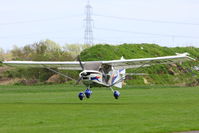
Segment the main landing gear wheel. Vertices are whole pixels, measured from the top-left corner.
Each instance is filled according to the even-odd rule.
[[[111,86],[110,88],[113,93],[114,98],[117,99],[119,98],[120,94],[120,92],[116,90],[114,90]]]
[[[82,92],[80,92],[78,96],[80,100],[83,100],[85,96],[86,95]]]
[[[120,92],[116,90],[116,92],[115,90],[113,94],[116,100],[117,99],[118,99],[120,95]]]

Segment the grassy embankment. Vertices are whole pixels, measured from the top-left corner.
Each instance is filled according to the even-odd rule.
[[[190,53],[190,56],[198,60],[199,56],[199,48],[189,47],[177,47],[173,48],[163,47],[153,44],[125,44],[121,45],[96,45],[81,52],[81,57],[82,61],[111,60],[121,59],[122,55],[125,59],[142,58],[146,58],[164,56],[174,55],[177,53],[182,53],[186,52]],[[126,82],[130,85],[158,84],[163,85],[167,85],[190,86],[194,86],[199,85],[199,72],[193,71],[192,67],[199,64],[196,62],[187,62],[181,65],[177,64],[173,65],[158,65],[136,69],[130,69],[126,72],[131,73],[145,73],[149,75],[143,76],[128,76]],[[42,84],[46,82],[54,73],[53,73],[46,69],[36,68],[20,68],[16,69],[12,69],[6,72],[2,73],[0,71],[0,79],[6,77],[13,79],[17,78],[18,79],[32,80],[38,84]],[[76,79],[78,78],[78,71],[64,71],[60,71]],[[64,82],[64,78],[59,78],[58,83]],[[43,59],[40,60],[45,60],[45,58]],[[24,82],[21,83],[24,84]]]

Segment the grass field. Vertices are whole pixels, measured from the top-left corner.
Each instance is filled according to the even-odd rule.
[[[121,95],[119,100],[114,99],[111,91],[104,88],[93,88],[93,93],[92,98],[81,101],[77,98],[77,94],[81,91],[82,86],[77,87],[65,85],[50,85],[46,86],[0,86],[0,133],[167,133],[176,131],[199,130],[199,87],[185,88],[187,87],[137,87],[129,86],[123,89],[120,89]]]

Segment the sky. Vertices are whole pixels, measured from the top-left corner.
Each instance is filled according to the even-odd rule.
[[[93,28],[94,44],[101,43],[117,44],[128,43],[154,43],[169,47],[178,46],[192,46],[199,47],[199,0],[90,0],[90,3],[92,7]],[[53,40],[61,45],[70,44],[84,44],[85,16],[85,5],[87,4],[88,0],[0,0],[0,48],[7,50],[12,49],[14,45],[20,47],[47,39]]]

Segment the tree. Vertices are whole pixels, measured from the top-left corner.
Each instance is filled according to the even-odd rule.
[[[32,44],[24,45],[26,46],[19,48],[21,47],[14,46],[11,52],[14,58],[11,60],[38,61],[71,61],[75,59],[77,55],[79,55],[82,50],[87,48],[90,46],[88,45],[82,45],[74,44],[66,45],[63,47],[62,47],[57,43],[51,40],[50,40],[46,39],[48,40],[43,40]],[[11,77],[16,77],[30,79],[36,79],[41,82],[45,81],[51,76],[55,74],[50,71],[44,68],[43,69],[39,68],[16,68],[18,69],[8,72]],[[62,72],[67,73],[68,76],[74,77],[78,76],[78,72],[74,71],[67,71],[63,70]]]
[[[45,40],[43,41],[38,42],[28,45],[23,46],[25,47],[20,48],[16,46],[11,50],[11,52],[14,58],[13,60],[24,60],[41,61],[58,61],[71,60],[73,59],[69,52],[68,51],[64,51],[60,46],[60,45],[53,41],[49,40]]]
[[[79,54],[80,56],[81,51],[83,51],[85,49],[90,47],[90,45],[84,44],[85,45],[77,44],[67,44],[63,47],[64,51],[65,51],[69,52],[73,57],[74,58],[78,56]]]

